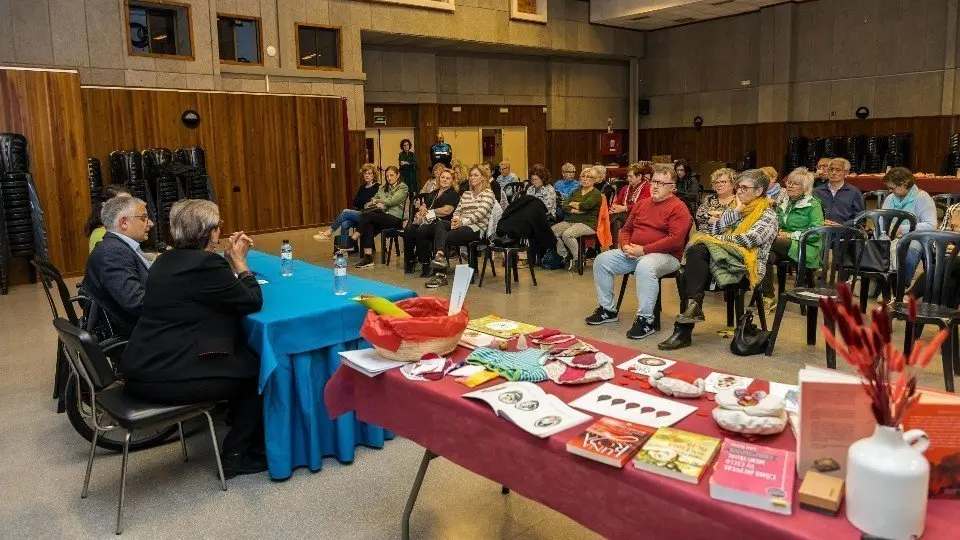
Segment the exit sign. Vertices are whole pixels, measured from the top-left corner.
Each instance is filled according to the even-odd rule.
[[[374,125],[380,125],[384,126],[387,125],[387,120],[385,115],[375,115],[374,118]]]

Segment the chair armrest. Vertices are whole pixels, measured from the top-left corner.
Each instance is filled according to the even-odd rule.
[[[129,341],[126,339],[114,337],[104,340],[100,345],[105,356],[112,357],[116,354],[122,356]]]

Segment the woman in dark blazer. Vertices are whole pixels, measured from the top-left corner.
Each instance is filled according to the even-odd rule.
[[[203,200],[182,200],[173,205],[170,214],[170,227],[174,249],[157,258],[148,275],[141,316],[133,332],[121,362],[127,392],[142,399],[165,404],[186,404],[199,402],[228,400],[232,418],[232,427],[222,444],[222,462],[226,477],[266,471],[261,401],[258,391],[259,360],[246,346],[241,330],[241,318],[262,308],[262,294],[258,282],[246,264],[246,255],[253,243],[242,231],[230,235],[223,258],[215,252],[221,233],[222,222],[216,204]]]

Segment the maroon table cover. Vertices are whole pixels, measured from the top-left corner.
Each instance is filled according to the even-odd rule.
[[[325,400],[331,419],[352,409],[361,421],[381,426],[426,448],[456,464],[556,510],[607,538],[659,538],[716,540],[721,538],[790,539],[858,538],[860,534],[843,516],[829,517],[798,508],[795,496],[793,516],[785,516],[712,499],[709,494],[710,469],[696,486],[636,469],[629,462],[622,470],[570,454],[565,443],[588,426],[589,422],[545,439],[538,438],[496,416],[486,403],[460,396],[472,390],[448,377],[438,382],[411,382],[395,369],[372,379],[348,367],[340,367],[325,388]],[[960,533],[960,501],[929,500],[924,539],[957,538]],[[747,439],[721,431],[710,415],[692,414],[673,427],[720,438]],[[546,381],[540,386],[568,403],[601,384],[565,386]],[[754,439],[756,444],[795,451],[795,439],[788,427],[782,434]],[[585,339],[613,358],[616,365],[637,355],[639,351]],[[707,376],[711,368],[679,361],[668,369],[670,375]],[[659,396],[659,391],[642,389],[636,380],[624,378],[625,372],[618,369],[613,383]],[[677,400],[696,406],[708,414],[716,404],[703,397],[693,400]],[[768,390],[767,382],[755,381],[750,390]],[[464,359],[469,351],[461,347],[452,356]],[[500,377],[477,388],[485,388],[505,381]]]

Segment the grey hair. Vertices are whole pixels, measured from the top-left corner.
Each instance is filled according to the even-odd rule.
[[[170,232],[173,239],[173,246],[177,249],[205,249],[210,240],[213,231],[219,225],[220,217],[219,210],[216,204],[208,200],[196,199],[187,199],[176,202],[172,207],[170,213]]]
[[[835,158],[831,159],[831,163],[835,162],[839,162],[843,164],[843,167],[845,171],[849,171],[851,168],[851,164],[847,159],[840,157]]]
[[[592,168],[597,171],[597,175],[600,182],[604,181],[606,178],[607,170],[605,166],[601,165],[596,165]]]
[[[765,193],[769,187],[770,181],[769,177],[762,171],[758,169],[751,169],[743,171],[739,174],[736,180],[738,184],[742,180],[747,180],[751,182],[755,188],[762,188],[762,191]]]
[[[803,192],[807,195],[811,195],[815,178],[814,174],[804,167],[799,167],[790,172],[785,180],[793,180],[800,183],[803,187]]]
[[[134,216],[138,205],[147,205],[144,201],[140,199],[132,197],[115,197],[103,203],[100,214],[101,222],[107,230],[114,230],[118,228],[120,220],[125,217],[129,218]]]

